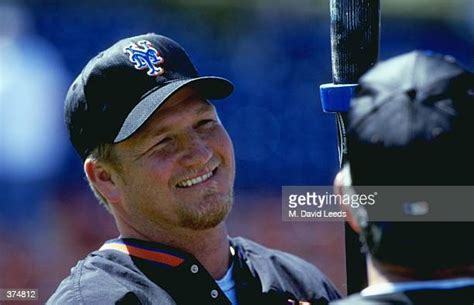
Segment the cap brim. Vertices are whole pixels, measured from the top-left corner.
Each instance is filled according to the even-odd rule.
[[[221,99],[229,96],[232,92],[234,87],[232,83],[224,78],[212,76],[207,76],[205,77],[200,77],[175,81],[162,87],[148,95],[137,104],[127,116],[119,132],[114,140],[114,144],[125,140],[140,128],[152,114],[176,92],[180,89],[191,84],[204,98],[211,99]]]

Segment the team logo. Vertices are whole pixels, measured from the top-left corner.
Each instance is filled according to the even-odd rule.
[[[127,47],[124,48],[124,52],[129,54],[129,60],[136,65],[133,66],[140,71],[148,68],[147,75],[152,76],[156,76],[160,75],[164,73],[164,69],[160,66],[165,60],[160,56],[159,52],[155,49],[149,41],[145,40],[141,40],[136,43],[132,43]]]

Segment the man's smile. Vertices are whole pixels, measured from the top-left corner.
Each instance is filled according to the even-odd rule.
[[[195,185],[200,184],[208,180],[212,177],[213,177],[216,171],[217,171],[217,166],[214,170],[210,171],[207,172],[203,174],[193,178],[184,179],[177,183],[177,187],[180,188],[187,188]]]

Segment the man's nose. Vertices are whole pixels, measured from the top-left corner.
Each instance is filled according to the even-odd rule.
[[[188,137],[184,146],[184,154],[181,159],[182,165],[187,167],[207,164],[212,157],[213,154],[211,149],[209,147],[206,142],[197,135],[193,135]]]

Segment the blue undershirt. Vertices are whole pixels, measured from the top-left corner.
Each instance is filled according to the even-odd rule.
[[[231,301],[232,305],[238,305],[236,294],[235,283],[233,276],[233,262],[222,279],[216,280],[216,282],[221,289],[225,294],[227,298]]]

